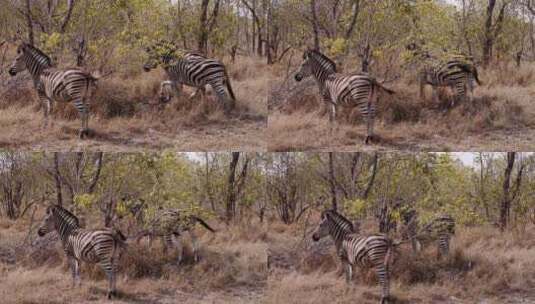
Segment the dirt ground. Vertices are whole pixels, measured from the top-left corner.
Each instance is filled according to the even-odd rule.
[[[320,152],[385,151],[424,151],[437,152],[460,151],[494,151],[498,152],[509,151],[532,151],[535,147],[535,128],[518,128],[487,130],[480,132],[463,132],[463,134],[434,129],[433,126],[422,124],[406,125],[377,125],[376,130],[377,140],[368,146],[364,143],[366,128],[363,124],[353,126],[338,124],[331,133],[327,117],[310,114],[306,114],[300,117],[294,115],[274,114],[269,117],[267,134],[268,151],[315,151]],[[298,136],[291,136],[291,130],[298,130]],[[287,123],[279,123],[284,120]]]
[[[264,117],[260,116],[235,115],[226,120],[222,119],[209,120],[193,124],[174,123],[168,119],[148,118],[116,118],[108,120],[90,121],[90,126],[93,133],[89,138],[82,140],[78,139],[79,120],[54,120],[51,126],[44,128],[42,114],[27,107],[20,109],[14,109],[0,110],[0,117],[5,117],[0,122],[0,148],[13,148],[27,150],[70,151],[84,150],[88,149],[93,150],[118,152],[147,151],[160,151],[164,149],[172,149],[176,151],[226,151],[230,150],[249,151],[266,151],[265,136],[266,122]]]

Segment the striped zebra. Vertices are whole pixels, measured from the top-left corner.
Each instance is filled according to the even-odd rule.
[[[449,87],[454,94],[451,99],[450,103],[451,107],[455,106],[456,99],[463,101],[468,99],[469,103],[473,99],[474,82],[481,86],[482,84],[479,78],[477,67],[475,65],[472,58],[462,55],[445,55],[440,58],[432,55],[420,49],[415,44],[411,44],[406,48],[412,52],[416,59],[424,65],[419,72],[420,98],[425,98],[424,89],[426,84],[432,86],[433,90],[433,101],[437,103],[437,87]]]
[[[352,278],[353,268],[356,265],[362,268],[375,268],[382,291],[381,299],[381,303],[388,303],[390,297],[389,266],[392,254],[392,250],[395,245],[387,236],[383,234],[361,235],[357,233],[353,233],[350,227],[352,227],[351,222],[332,209],[322,212],[320,222],[312,236],[313,241],[318,241],[329,234],[333,239],[337,248],[337,254],[345,266],[346,280],[349,284]]]
[[[82,123],[79,135],[82,138],[89,134],[88,122],[89,116],[89,110],[88,99],[90,95],[92,86],[98,79],[91,74],[78,69],[59,69],[53,68],[51,59],[39,49],[26,43],[21,43],[17,49],[17,55],[8,72],[12,77],[24,70],[28,70],[32,76],[35,88],[39,99],[45,106],[44,113],[44,126],[48,127],[48,117],[50,113],[52,105],[52,101],[65,102],[72,101],[80,115]]]
[[[179,209],[161,209],[156,212],[153,220],[148,224],[149,228],[138,233],[137,239],[138,243],[142,237],[149,236],[149,246],[152,246],[153,239],[157,237],[161,238],[164,254],[166,253],[168,248],[176,248],[178,255],[177,262],[179,265],[182,261],[183,250],[180,238],[186,231],[190,235],[195,263],[199,261],[197,238],[193,231],[196,223],[200,224],[212,233],[216,233],[214,229],[208,225],[205,221],[198,217],[193,215],[184,215]]]
[[[449,253],[450,242],[452,237],[455,233],[455,221],[451,216],[443,214],[436,216],[428,223],[422,227],[420,227],[418,217],[416,212],[408,212],[407,215],[403,218],[405,227],[402,232],[403,238],[411,241],[413,252],[419,252],[422,248],[422,243],[426,244],[432,242],[437,242],[437,253],[438,257],[447,256]]]
[[[41,237],[54,230],[59,234],[66,255],[71,269],[74,288],[77,280],[79,286],[81,285],[80,274],[80,262],[95,263],[99,264],[106,274],[109,283],[107,296],[110,300],[112,296],[116,296],[116,277],[118,262],[120,255],[120,249],[126,247],[126,239],[122,233],[116,229],[98,229],[92,230],[80,228],[79,222],[76,216],[60,206],[54,205],[46,208],[46,214],[41,225],[38,230],[38,235]]]
[[[223,63],[217,60],[204,57],[202,54],[194,52],[182,52],[175,48],[154,46],[146,49],[149,57],[143,68],[147,72],[161,65],[165,71],[169,79],[173,84],[174,90],[178,95],[183,84],[185,85],[197,88],[196,92],[189,98],[194,98],[200,93],[204,101],[206,96],[206,86],[210,85],[213,89],[219,101],[224,107],[227,114],[234,108],[236,99],[231,84],[226,68]]]
[[[307,77],[313,76],[317,82],[320,92],[325,103],[330,106],[330,119],[331,127],[336,117],[337,106],[344,106],[357,107],[362,115],[366,118],[367,124],[367,135],[365,141],[366,144],[373,140],[374,134],[373,130],[376,111],[375,103],[378,89],[381,89],[392,95],[395,92],[384,87],[373,78],[365,73],[358,73],[347,75],[337,74],[336,64],[326,56],[315,50],[308,49],[304,52],[303,61],[298,71],[295,75],[295,79],[298,83]]]

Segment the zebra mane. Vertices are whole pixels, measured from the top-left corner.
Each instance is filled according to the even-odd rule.
[[[61,206],[57,205],[52,205],[54,206],[49,207],[54,214],[60,218],[65,221],[71,226],[77,228],[81,227],[80,226],[78,218],[72,213],[66,209]]]
[[[305,52],[304,57],[307,58],[311,58],[316,61],[321,63],[325,63],[324,62],[328,64],[330,69],[335,73],[337,72],[337,68],[336,63],[325,55],[316,50],[310,49]]]
[[[322,213],[322,218],[327,217],[331,219],[339,225],[349,229],[351,232],[355,232],[354,226],[353,225],[351,221],[350,221],[342,215],[335,210],[327,210]]]
[[[30,52],[29,53],[36,59],[42,59],[44,58],[43,62],[47,67],[51,67],[52,66],[52,62],[51,58],[42,51],[34,46],[24,43],[20,46],[25,50]]]

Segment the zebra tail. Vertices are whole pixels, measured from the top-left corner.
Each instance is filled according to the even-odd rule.
[[[233,101],[236,101],[236,98],[231,85],[230,80],[230,79],[226,70],[226,68],[224,71],[226,80],[225,80],[227,88],[228,91],[230,96]]]
[[[392,251],[395,246],[396,246],[394,242],[393,241],[389,239],[388,242],[387,247],[388,245],[387,250],[384,263],[385,263],[385,267],[387,270],[388,271],[390,265],[392,265]]]
[[[127,239],[125,236],[120,230],[116,228],[112,228],[112,234],[114,239],[120,247],[126,247],[127,243]]]
[[[205,221],[198,217],[194,216],[193,218],[199,223],[203,226],[208,230],[212,232],[213,233],[217,232],[216,231],[208,225]]]

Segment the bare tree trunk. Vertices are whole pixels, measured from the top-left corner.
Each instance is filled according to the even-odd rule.
[[[519,194],[522,181],[522,177],[523,171],[525,167],[524,164],[521,164],[513,187],[513,191],[511,193],[510,181],[512,172],[514,167],[516,156],[516,152],[507,152],[507,166],[504,173],[503,194],[502,201],[500,211],[500,228],[503,232],[506,229],[509,223],[511,205],[518,195]]]
[[[373,157],[372,163],[373,161],[372,168],[372,174],[365,190],[362,197],[365,199],[368,198],[369,194],[370,193],[372,188],[375,181],[376,176],[377,172],[378,164],[378,153],[376,152]]]
[[[319,29],[317,14],[316,9],[316,0],[311,0],[311,2],[312,24],[314,37],[314,49],[318,51],[320,51]]]
[[[207,55],[207,46],[208,34],[206,26],[207,26],[208,11],[208,7],[210,0],[202,0],[201,8],[200,23],[199,33],[198,44],[198,50],[203,53]]]
[[[61,33],[65,33],[67,27],[71,18],[72,12],[74,8],[76,1],[74,0],[68,0],[67,3],[67,7],[68,7],[66,16],[65,17],[61,25],[60,31]]]
[[[487,11],[485,23],[484,27],[485,29],[485,34],[483,44],[483,65],[488,66],[492,57],[493,53],[494,42],[501,31],[505,15],[505,10],[508,4],[509,4],[509,0],[504,0],[498,16],[496,21],[493,25],[493,18],[496,4],[496,0],[488,0]]]
[[[63,205],[62,192],[62,185],[60,173],[59,168],[59,157],[58,152],[54,152],[54,177],[56,186],[57,204],[61,206]]]
[[[230,162],[229,168],[229,172],[227,186],[226,214],[226,218],[227,224],[234,219],[236,208],[235,176],[236,169],[240,156],[240,152],[232,152],[232,158]]]
[[[34,44],[34,37],[33,24],[31,10],[31,2],[30,0],[26,0],[25,2],[26,16],[27,25],[28,35],[28,43],[33,46]]]
[[[332,203],[332,208],[333,210],[337,210],[337,194],[336,187],[334,163],[334,159],[333,152],[329,152],[328,154],[329,158],[329,179],[331,195]]]

